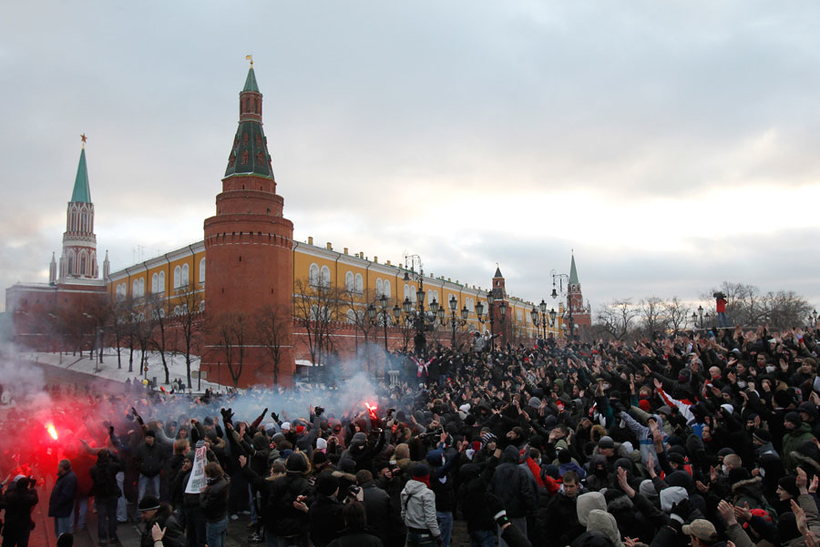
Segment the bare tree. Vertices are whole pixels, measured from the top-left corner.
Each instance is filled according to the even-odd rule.
[[[687,306],[675,295],[673,298],[664,304],[665,312],[668,322],[669,327],[672,329],[674,334],[676,335],[681,331],[687,328],[690,318],[691,308]]]
[[[186,378],[188,390],[192,388],[191,368],[192,357],[199,348],[203,323],[203,309],[204,303],[202,290],[198,291],[192,282],[177,299],[182,313],[177,317],[179,331],[182,335],[182,343],[186,366]]]
[[[639,312],[632,303],[631,299],[616,300],[599,308],[597,319],[603,329],[611,336],[617,340],[623,341],[633,332]]]
[[[669,321],[666,312],[666,308],[662,299],[655,296],[651,296],[641,300],[639,304],[639,312],[644,334],[650,338],[654,338],[656,334],[665,332]]]
[[[810,304],[802,297],[791,291],[779,291],[775,292],[769,292],[761,299],[763,308],[765,311],[765,321],[768,326],[777,330],[783,330],[804,324],[812,308]]]
[[[322,366],[327,363],[327,357],[333,353],[332,333],[338,328],[339,308],[342,299],[342,294],[327,283],[320,282],[312,284],[307,280],[296,280],[294,290],[294,298],[293,317],[296,324],[300,326],[305,334],[305,339],[313,364]]]
[[[282,348],[289,344],[287,325],[290,320],[285,311],[278,307],[267,306],[259,310],[256,317],[257,334],[259,338],[260,345],[262,345],[271,361],[273,369],[273,380],[274,386],[278,384],[281,360],[282,358]]]
[[[149,296],[146,307],[146,313],[150,313],[152,321],[152,326],[149,343],[160,355],[161,361],[165,375],[165,384],[170,384],[170,379],[169,369],[166,357],[169,345],[168,341],[170,334],[172,317],[170,311],[170,305],[169,300],[162,295],[156,293]]]
[[[215,330],[217,337],[217,345],[220,349],[228,369],[234,388],[238,387],[239,380],[243,371],[246,345],[246,340],[248,333],[248,322],[245,314],[238,312],[227,312],[218,316],[212,326]]]
[[[714,294],[721,291],[727,300],[726,313],[729,320],[732,324],[750,327],[765,325],[778,329],[784,329],[804,323],[811,307],[803,297],[791,291],[772,291],[762,294],[759,288],[753,285],[738,283],[732,283],[724,281],[718,289],[712,289],[701,297],[706,300],[714,300]]]

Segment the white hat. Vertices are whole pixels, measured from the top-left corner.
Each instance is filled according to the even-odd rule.
[[[289,431],[291,428],[291,426],[290,422],[283,422],[280,427],[282,431]]]
[[[319,437],[321,438],[317,438],[316,443],[316,450],[323,451],[327,450],[327,441],[323,438]]]

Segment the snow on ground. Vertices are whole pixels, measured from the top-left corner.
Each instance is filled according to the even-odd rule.
[[[172,385],[164,383],[165,375],[160,354],[156,352],[146,352],[147,366],[147,373],[139,370],[140,351],[134,351],[134,372],[129,372],[129,354],[128,350],[121,351],[122,368],[118,368],[117,354],[115,348],[106,348],[103,355],[103,363],[98,363],[96,357],[92,359],[85,352],[82,358],[66,353],[61,354],[56,353],[34,352],[22,352],[19,356],[28,358],[34,361],[111,380],[123,382],[130,378],[133,383],[135,379],[139,382],[146,378],[150,381],[156,378],[157,386],[164,386],[170,391]],[[184,355],[166,353],[166,361],[169,371],[169,380],[173,382],[178,379],[186,383],[186,364]],[[201,384],[197,378],[200,362],[199,357],[192,357],[191,370],[193,392],[199,392],[209,388],[213,391],[224,392],[226,387],[202,378]]]

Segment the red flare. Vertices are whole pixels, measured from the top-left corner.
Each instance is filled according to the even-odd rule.
[[[49,434],[53,440],[58,440],[58,434],[56,430],[56,429],[52,423],[48,423],[50,424],[47,424],[46,428]]]
[[[371,406],[369,403],[365,402],[365,405],[369,412],[372,418],[377,418],[377,414],[376,413],[377,409],[377,405],[375,404]]]

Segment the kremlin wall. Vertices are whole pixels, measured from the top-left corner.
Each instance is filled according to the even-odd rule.
[[[408,319],[422,300],[430,326],[424,330],[427,343],[471,345],[474,334],[492,331],[500,337],[495,343],[533,344],[542,331],[530,317],[535,304],[508,295],[500,268],[494,273],[491,292],[424,271],[416,255],[396,264],[333,246],[293,240],[293,223],[285,217],[284,199],[278,192],[262,121],[262,97],[252,63],[239,98],[239,123],[229,154],[214,215],[204,220],[204,239],[146,261],[112,271],[106,253],[101,280],[98,274],[93,209],[84,144],[69,208],[60,263],[52,256],[49,283],[18,283],[6,290],[6,309],[11,315],[16,342],[48,351],[101,344],[123,346],[125,327],[131,325],[129,343],[133,345],[133,330],[161,331],[161,341],[168,351],[188,351],[202,356],[201,369],[210,381],[242,387],[257,384],[291,384],[297,361],[327,364],[354,356],[383,372],[385,360],[373,348],[412,349],[417,324]],[[558,304],[556,322],[546,327],[548,337],[564,336],[564,311],[572,311],[576,333],[590,326],[590,309],[584,303],[573,256],[565,301]],[[437,315],[428,313],[437,306],[444,310]]]

